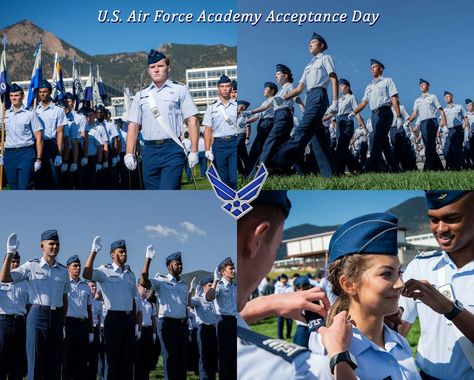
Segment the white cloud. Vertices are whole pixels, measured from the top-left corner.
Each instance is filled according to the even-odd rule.
[[[207,235],[206,231],[205,231],[201,229],[197,226],[189,222],[182,222],[180,225],[184,227],[184,229],[190,233],[196,234],[202,236],[203,236]]]
[[[178,239],[178,240],[182,242],[186,242],[188,239],[188,233],[180,231],[178,231],[175,229],[165,226],[158,224],[156,225],[146,225],[144,228],[145,230],[153,235],[168,237],[174,237]]]

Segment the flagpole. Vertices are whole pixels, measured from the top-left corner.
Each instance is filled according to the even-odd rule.
[[[1,133],[1,154],[4,161],[4,153],[5,133],[5,121],[4,123],[6,109],[5,104],[6,97],[6,93],[2,94],[2,115],[1,128],[2,126]],[[4,190],[3,189],[3,174],[4,162],[0,167],[0,191]]]

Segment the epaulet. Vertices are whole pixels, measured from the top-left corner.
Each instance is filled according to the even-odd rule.
[[[211,105],[217,103],[218,100],[216,100],[210,103]]]
[[[415,259],[425,259],[442,255],[442,251],[438,250],[433,250],[435,251],[423,251],[419,253],[419,254],[415,256]]]
[[[28,262],[34,262],[39,263],[40,261],[41,260],[36,258],[34,259],[28,260]]]
[[[113,268],[112,264],[108,263],[110,264],[105,264],[104,267],[110,269],[111,269]]]
[[[66,266],[58,262],[57,261],[58,266],[65,268],[66,268]]]
[[[171,82],[174,84],[185,86],[185,84],[174,80]]]
[[[271,338],[248,329],[238,326],[237,329],[237,335],[242,341],[242,345],[250,344],[258,346],[260,348],[289,362],[293,362],[297,356],[310,350],[306,348],[283,340]]]
[[[167,278],[167,276],[160,274],[156,274],[155,277],[155,279],[162,278]]]
[[[133,271],[132,272],[129,265],[126,265],[125,268],[127,270],[131,273],[134,274]]]

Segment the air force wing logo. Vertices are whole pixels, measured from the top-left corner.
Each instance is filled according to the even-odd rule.
[[[236,219],[239,219],[253,208],[250,204],[259,194],[268,175],[268,172],[264,164],[260,165],[254,178],[251,182],[238,191],[234,190],[223,182],[221,180],[212,162],[206,174],[212,186],[217,197],[225,203],[221,207],[228,213]]]

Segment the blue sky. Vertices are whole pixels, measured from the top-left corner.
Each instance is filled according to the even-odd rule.
[[[341,224],[351,219],[368,213],[383,212],[413,197],[424,196],[424,191],[289,191],[288,196],[292,203],[292,208],[289,216],[285,223],[285,228],[293,227],[299,225],[308,223],[321,226]]]
[[[193,13],[196,19],[202,10],[210,12],[225,12],[231,9],[235,9],[235,0],[181,0],[177,1],[169,0],[150,1],[142,0],[129,1],[125,0],[108,0],[94,1],[90,0],[61,2],[40,2],[29,0],[7,1],[2,5],[0,29],[25,19],[29,19],[42,28],[51,32],[73,46],[91,55],[125,52],[147,51],[151,48],[155,48],[164,43],[179,43],[211,45],[215,44],[236,45],[236,24],[182,23],[152,23],[156,9],[171,13]],[[98,23],[99,10],[120,10],[123,23]],[[141,11],[153,14],[146,23],[125,23],[126,18],[132,10]]]
[[[419,94],[418,82],[420,77],[431,82],[431,92],[437,94],[444,106],[443,91],[450,90],[454,95],[454,102],[464,104],[464,98],[474,96],[472,69],[474,54],[472,47],[472,2],[464,0],[451,4],[440,4],[430,0],[421,0],[405,2],[365,0],[359,1],[340,0],[258,1],[240,0],[240,8],[250,12],[263,12],[266,16],[272,9],[276,12],[347,12],[350,20],[353,10],[382,14],[374,27],[361,23],[329,24],[266,24],[262,21],[256,26],[238,25],[238,54],[239,98],[251,101],[251,108],[260,105],[263,100],[263,83],[269,80],[274,81],[275,64],[284,63],[292,69],[297,84],[304,68],[311,58],[307,47],[313,32],[317,32],[327,40],[329,48],[326,52],[334,58],[337,76],[349,79],[358,102],[362,97],[365,87],[371,79],[369,71],[369,58],[376,58],[385,64],[385,76],[393,78],[399,91],[401,102],[411,114],[414,100]],[[367,117],[370,112],[364,111],[363,116]]]
[[[92,192],[80,191],[68,192],[64,191],[50,192],[2,192],[0,199],[0,243],[4,252],[7,238],[11,232],[16,232],[20,240],[20,251],[22,261],[42,256],[39,246],[41,231],[54,228],[59,231],[61,245],[58,260],[64,264],[71,255],[78,254],[84,264],[89,253],[93,237],[101,234],[103,247],[96,259],[96,266],[110,262],[109,250],[111,242],[120,239],[126,239],[128,254],[128,262],[135,273],[141,273],[147,244],[153,244],[156,254],[151,266],[151,273],[167,273],[165,265],[165,257],[176,251],[181,251],[183,256],[184,273],[200,269],[212,271],[219,262],[227,256],[236,257],[236,221],[221,210],[221,204],[212,191],[148,191],[141,192],[97,191]]]

